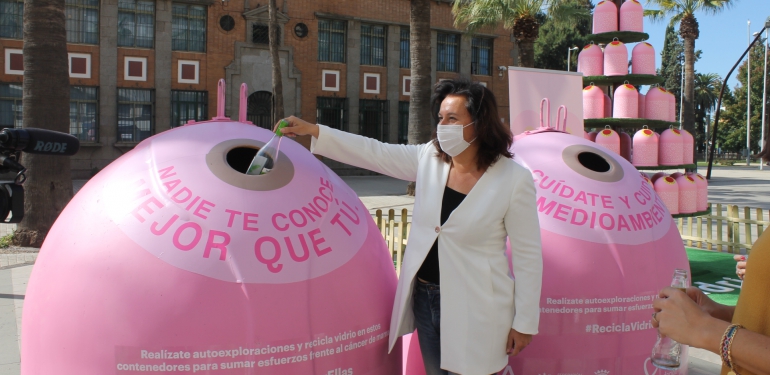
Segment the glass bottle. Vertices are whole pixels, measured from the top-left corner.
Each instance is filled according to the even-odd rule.
[[[268,173],[274,166],[277,162],[279,151],[280,143],[283,137],[283,134],[280,130],[288,125],[288,122],[283,118],[279,123],[272,138],[257,152],[247,170],[246,175],[262,175]]]
[[[661,337],[658,331],[658,338],[656,343],[652,350],[651,361],[655,367],[665,370],[677,370],[680,366],[681,344],[668,337]],[[680,269],[675,269],[671,286],[684,292],[688,286],[687,271]]]

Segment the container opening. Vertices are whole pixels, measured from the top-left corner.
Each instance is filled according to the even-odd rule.
[[[577,156],[578,160],[581,165],[590,170],[601,173],[610,171],[610,164],[602,156],[592,152],[580,152]]]
[[[237,171],[244,174],[246,173],[254,157],[259,150],[259,148],[249,147],[236,147],[227,152],[226,157],[227,164],[232,168]],[[272,169],[273,161],[271,157],[267,156],[269,161],[265,164],[265,168]]]

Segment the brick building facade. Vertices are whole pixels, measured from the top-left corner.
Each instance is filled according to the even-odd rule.
[[[217,81],[226,78],[226,115],[238,117],[240,84],[249,85],[248,118],[257,125],[270,127],[271,61],[267,41],[267,0],[67,0],[67,30],[71,92],[71,132],[81,140],[81,151],[72,158],[73,178],[87,178],[148,137],[191,120],[210,119],[216,112]],[[282,69],[285,113],[393,143],[406,142],[410,77],[409,62],[409,0],[278,0],[281,48],[279,54]],[[432,1],[432,81],[464,75],[487,85],[497,96],[502,116],[508,117],[507,73],[497,67],[513,65],[513,42],[502,28],[491,34],[464,35],[454,28],[449,0]],[[0,0],[0,105],[0,127],[21,127],[21,86],[23,79],[21,27],[23,0]]]

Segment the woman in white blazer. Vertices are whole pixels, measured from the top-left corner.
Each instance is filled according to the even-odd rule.
[[[464,80],[446,80],[436,84],[432,100],[432,114],[438,125],[433,141],[420,145],[389,144],[290,117],[283,133],[290,136],[312,135],[311,151],[322,156],[407,181],[416,181],[413,221],[396,294],[390,329],[390,350],[399,337],[417,330],[427,375],[455,373],[465,375],[488,375],[506,367],[508,355],[516,355],[527,346],[538,330],[540,297],[542,278],[542,255],[534,185],[531,173],[511,159],[512,135],[499,119],[496,101],[491,91],[482,85]],[[506,237],[510,239],[515,280],[510,273],[505,251]]]

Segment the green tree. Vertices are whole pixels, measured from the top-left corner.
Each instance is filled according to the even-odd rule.
[[[539,15],[544,14],[550,19],[564,25],[574,25],[576,21],[590,19],[590,12],[583,6],[572,0],[458,0],[454,2],[452,11],[455,16],[455,27],[464,28],[467,32],[472,33],[484,28],[495,28],[501,25],[511,31],[519,46],[520,66],[527,67],[535,67],[535,42],[538,38],[541,23],[538,19]]]
[[[410,0],[410,40],[411,90],[409,109],[408,134],[408,144],[421,144],[429,141],[433,130],[432,118],[430,111],[430,102],[432,82],[431,75],[431,38],[430,21],[431,17],[430,0]],[[414,181],[407,186],[407,195],[414,195],[416,186]]]
[[[697,73],[695,85],[695,121],[698,136],[695,141],[699,152],[705,152],[705,135],[708,118],[714,109],[716,105],[721,87],[721,77],[715,73],[707,73],[705,74]]]
[[[674,94],[677,99],[677,109],[676,113],[679,114],[680,101],[678,100],[681,96],[681,92],[682,66],[684,58],[684,49],[683,44],[676,32],[673,25],[668,25],[666,29],[663,48],[661,52],[661,64],[658,70],[658,75],[666,79],[661,85]]]
[[[590,19],[581,19],[572,25],[566,26],[542,16],[545,20],[540,28],[539,36],[535,42],[535,67],[543,69],[562,70],[566,70],[567,66],[567,50],[571,47],[577,47],[581,48],[589,43],[592,25]],[[587,0],[571,0],[575,5],[584,7],[589,12],[593,9],[593,5]],[[570,70],[576,71],[577,61],[577,57],[580,49],[571,53],[571,66]]]
[[[65,0],[24,0],[23,31],[24,78],[23,87],[23,127],[41,128],[65,133],[69,133],[69,72],[68,65],[65,22]],[[22,159],[29,170],[25,189],[24,216],[14,236],[14,244],[22,246],[40,247],[54,222],[71,198],[73,194],[69,157],[28,154]]]
[[[695,71],[694,67],[696,55],[695,48],[695,41],[699,36],[699,30],[698,23],[694,15],[695,12],[701,12],[715,14],[730,6],[734,2],[731,0],[648,0],[649,4],[658,6],[660,8],[644,10],[646,15],[655,21],[663,20],[666,16],[670,16],[669,26],[679,23],[679,32],[684,42],[684,55],[685,73],[682,117],[681,121],[683,128],[697,137],[698,135],[695,128],[694,95]]]

